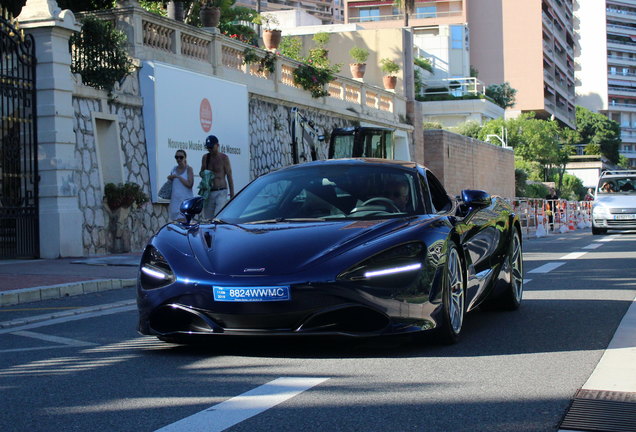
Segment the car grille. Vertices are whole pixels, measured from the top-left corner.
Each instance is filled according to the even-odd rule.
[[[615,220],[617,221],[612,220],[608,220],[607,223],[608,227],[614,226],[618,226],[623,227],[627,226],[632,227],[636,227],[636,220]]]
[[[609,209],[611,214],[636,214],[636,208],[611,208]]]

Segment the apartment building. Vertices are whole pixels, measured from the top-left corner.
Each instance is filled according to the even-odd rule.
[[[320,20],[322,24],[334,24],[343,23],[344,19],[344,11],[343,4],[344,0],[260,0],[260,12],[287,10],[296,9],[306,12]],[[257,0],[237,0],[236,5],[246,7],[257,10]]]
[[[507,117],[524,112],[535,112],[539,118],[555,118],[564,126],[575,127],[574,37],[572,0],[468,0],[468,24],[471,34],[470,63],[479,70],[479,78],[487,84],[496,84],[507,82],[517,90],[515,106],[507,111]],[[581,0],[590,3],[602,2],[598,0]]]
[[[636,167],[636,0],[613,0],[599,1],[577,0],[574,12],[577,24],[576,62],[577,66],[576,77],[577,82],[576,91],[577,104],[596,112],[603,113],[620,125],[622,142],[620,153],[629,159],[631,167]]]

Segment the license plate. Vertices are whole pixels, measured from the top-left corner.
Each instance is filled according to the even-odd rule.
[[[214,300],[221,302],[260,302],[283,301],[287,301],[291,299],[289,286],[272,286],[250,287],[225,287],[213,286],[213,292]]]
[[[636,219],[636,215],[632,214],[616,214],[618,215],[614,215],[614,219],[617,220],[631,220]]]

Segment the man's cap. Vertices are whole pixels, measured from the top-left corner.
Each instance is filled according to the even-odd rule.
[[[205,146],[207,147],[211,147],[214,145],[219,143],[219,142],[217,137],[213,135],[209,135],[206,139],[206,143]]]

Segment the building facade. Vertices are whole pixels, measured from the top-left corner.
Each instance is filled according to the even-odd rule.
[[[524,112],[535,112],[539,118],[556,119],[564,126],[575,127],[574,28],[573,0],[532,0],[520,1],[498,0],[468,1],[468,24],[471,34],[470,62],[479,72],[479,78],[488,85],[508,82],[517,92],[515,106],[506,112],[509,117]],[[586,3],[602,3],[596,1]]]
[[[577,0],[574,12],[577,23],[576,61],[577,65],[576,78],[577,85],[576,90],[577,104],[596,112],[603,113],[620,125],[622,142],[620,150],[620,154],[628,158],[632,168],[636,167],[636,0],[623,0],[591,1]]]
[[[260,12],[266,12],[288,10],[300,10],[306,12],[320,20],[322,24],[334,24],[343,23],[344,19],[344,15],[343,0],[268,0],[260,0]],[[236,3],[237,6],[244,6],[255,10],[259,10],[257,0],[238,0]]]

